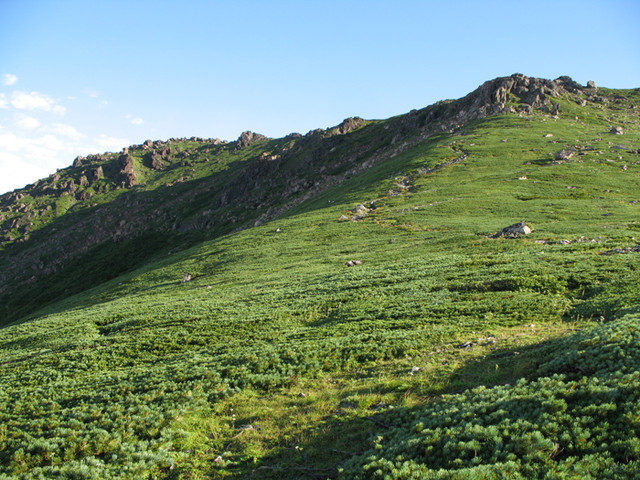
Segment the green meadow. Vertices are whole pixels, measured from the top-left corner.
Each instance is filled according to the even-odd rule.
[[[241,229],[226,228],[210,238],[167,237],[167,243],[130,271],[38,305],[0,329],[0,479],[205,479],[214,478],[355,479],[634,478],[640,468],[640,298],[639,281],[640,191],[640,92],[600,90],[601,94],[620,95],[626,100],[580,107],[571,97],[559,97],[560,116],[541,113],[495,115],[428,138],[292,206],[275,219]],[[372,121],[346,135],[354,142],[387,142],[384,128],[398,120]],[[195,160],[193,178],[224,175],[236,164],[212,153],[203,170]],[[503,228],[525,220],[533,233],[514,238],[493,236]],[[574,147],[572,158],[557,162],[554,153]],[[624,135],[609,134],[611,125],[624,125]],[[149,169],[145,189],[158,188]],[[280,140],[264,144],[273,149],[287,143]],[[70,207],[58,202],[58,215]],[[104,257],[120,255],[114,246]]]

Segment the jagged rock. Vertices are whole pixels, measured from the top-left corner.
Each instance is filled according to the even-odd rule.
[[[490,237],[493,238],[497,238],[502,236],[512,238],[516,238],[522,235],[527,235],[532,232],[531,228],[523,221],[504,228],[495,234]]]
[[[190,282],[192,279],[192,278],[191,274],[187,273],[185,273],[182,280],[182,283]]]
[[[103,171],[102,166],[98,166],[92,173],[92,179],[95,181],[97,181],[101,179],[104,175]]]
[[[573,156],[575,152],[575,148],[571,148],[569,149],[561,150],[557,152],[556,152],[554,156],[555,160],[565,160],[569,159]]]
[[[137,181],[137,174],[134,167],[134,161],[133,157],[129,154],[123,154],[119,159],[121,169],[120,171],[121,179],[123,186],[128,188],[136,185]]]
[[[79,179],[79,184],[82,186],[87,186],[88,184],[88,178],[85,176],[87,175],[82,175]]]
[[[551,110],[551,114],[557,116],[559,113],[559,105],[558,103],[554,103]]]
[[[624,134],[622,127],[617,126],[613,126],[609,132],[609,133],[617,135],[621,135]]]
[[[350,117],[342,121],[337,127],[330,129],[328,133],[333,134],[345,134],[358,128],[364,124],[365,120],[359,117]]]
[[[78,168],[82,166],[82,162],[86,159],[85,158],[81,156],[77,156],[74,160],[73,162],[73,166],[74,168]]]
[[[65,191],[70,194],[73,194],[76,190],[77,187],[76,187],[75,183],[72,178],[68,183]]]
[[[146,140],[142,146],[142,147],[143,150],[147,150],[151,149],[153,145],[153,141],[151,140]],[[127,152],[128,153],[123,153],[123,155],[127,155],[129,153]]]
[[[153,152],[151,156],[151,167],[155,170],[162,170],[166,165],[161,156],[157,152]]]
[[[241,134],[237,140],[236,145],[236,149],[240,150],[249,146],[259,141],[268,139],[263,135],[249,131],[246,131]]]
[[[589,80],[587,83],[587,87],[593,89],[597,89],[596,83],[592,80]]]

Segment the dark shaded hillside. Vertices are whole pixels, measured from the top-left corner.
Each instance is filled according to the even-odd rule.
[[[52,301],[91,287],[171,251],[274,219],[294,206],[351,177],[414,147],[436,133],[457,131],[469,122],[500,113],[530,113],[534,110],[558,115],[558,98],[571,98],[574,102],[602,104],[619,101],[592,88],[582,87],[566,76],[552,81],[517,75],[490,81],[460,100],[442,102],[386,121],[366,121],[354,117],[333,128],[312,131],[305,135],[294,134],[274,140],[246,131],[236,142],[226,143],[216,139],[174,139],[134,145],[120,153],[108,153],[75,159],[73,165],[31,185],[0,197],[0,323],[7,323]]]

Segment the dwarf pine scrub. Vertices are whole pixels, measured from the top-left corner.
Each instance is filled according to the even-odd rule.
[[[344,478],[414,479],[423,478],[574,478],[631,478],[640,466],[640,417],[637,412],[640,402],[640,315],[634,314],[559,341],[545,353],[557,357],[539,366],[538,373],[546,375],[531,381],[523,379],[512,385],[476,388],[460,394],[446,395],[423,408],[394,410],[379,419],[395,427],[379,434],[370,451],[342,471]],[[588,377],[575,374],[590,371]]]

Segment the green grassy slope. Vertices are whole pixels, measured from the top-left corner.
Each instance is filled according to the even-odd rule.
[[[428,138],[289,209],[279,219],[176,251],[96,287],[54,303],[0,330],[0,478],[617,478],[631,478],[638,467],[639,307],[637,247],[640,169],[637,91],[606,92],[626,99],[579,107],[573,98],[558,98],[560,117],[542,113],[497,115]],[[534,232],[521,238],[488,238],[503,227],[525,219]],[[555,163],[554,153],[574,146],[572,158]],[[608,134],[611,125],[624,125],[624,136]],[[181,283],[184,273],[191,273],[193,281]]]

